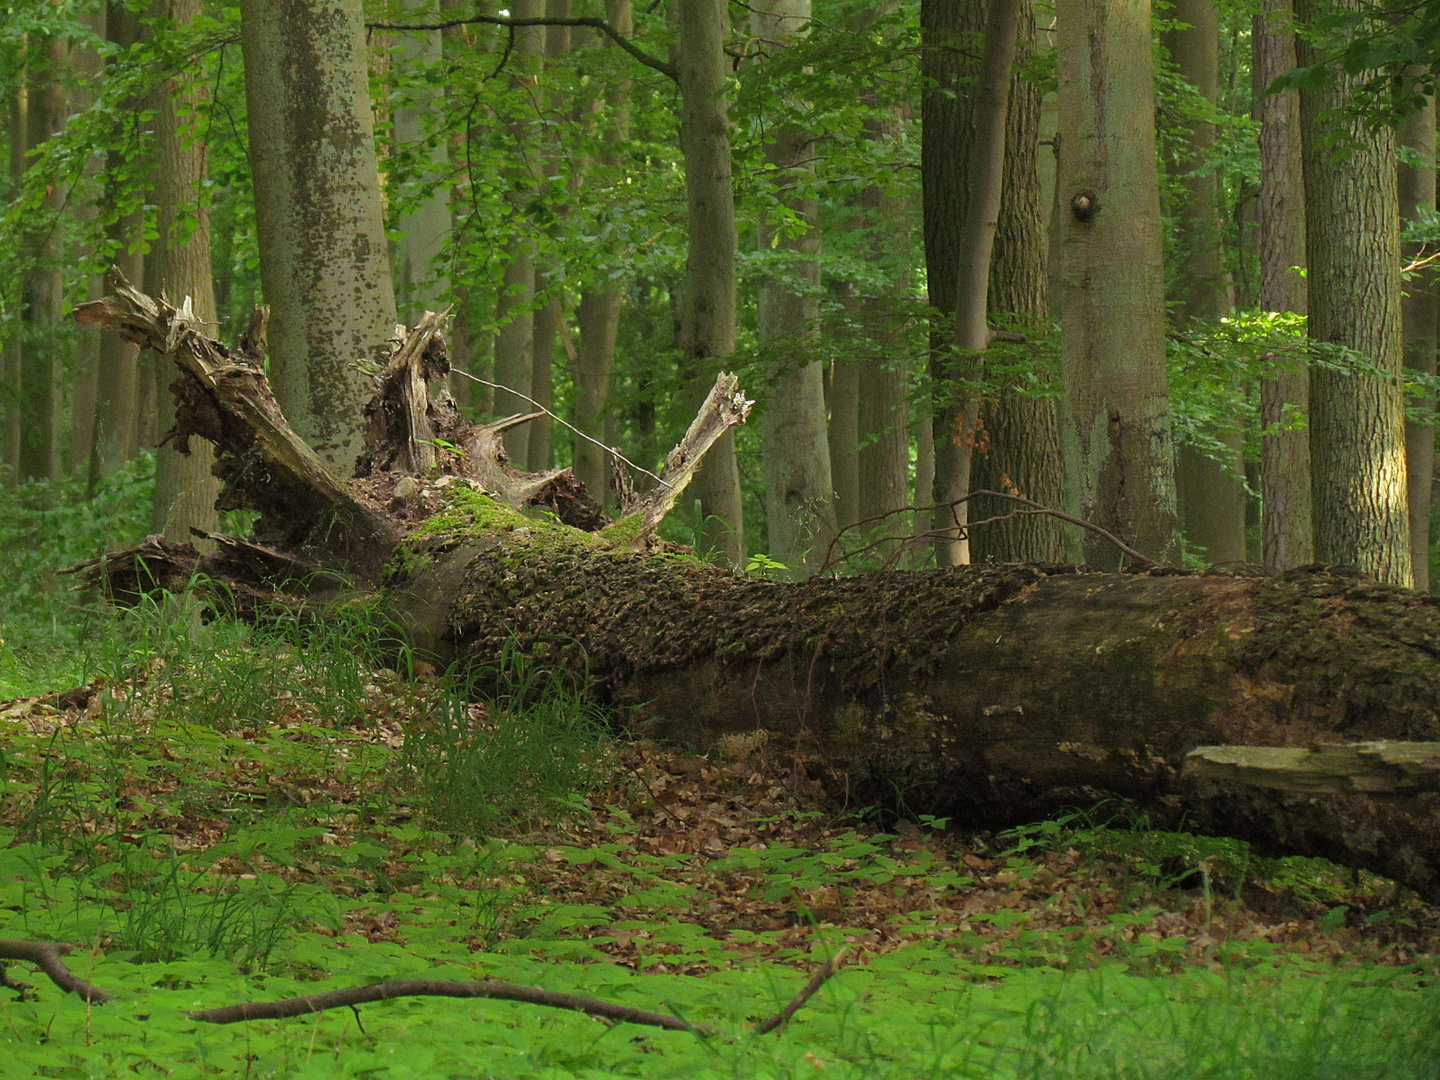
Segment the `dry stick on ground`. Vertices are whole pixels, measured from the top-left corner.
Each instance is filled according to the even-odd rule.
[[[845,959],[847,948],[842,947],[823,965],[815,973],[810,980],[783,1009],[756,1027],[755,1034],[759,1036],[781,1028],[791,1019],[839,968]]]
[[[192,1013],[194,1019],[208,1023],[226,1024],[255,1019],[281,1019],[330,1009],[407,996],[436,996],[456,998],[483,998],[507,1000],[577,1011],[611,1020],[660,1027],[668,1030],[705,1031],[678,1018],[584,996],[537,989],[491,980],[472,982],[415,979],[388,981],[365,986],[270,1002],[244,1003]]]
[[[1051,508],[1022,496],[985,489],[976,489],[948,503],[924,506],[905,506],[856,522],[841,529],[831,541],[818,573],[822,574],[831,567],[836,545],[845,532],[878,522],[902,513],[931,511],[943,508],[951,508],[978,497],[993,497],[1019,503],[1028,508],[1015,512],[1049,516],[1096,533],[1113,544],[1123,553],[1147,566],[1161,565],[1129,546],[1111,532],[1093,523]],[[840,561],[850,558],[874,547],[895,542],[894,538],[887,539],[843,555]],[[938,530],[931,530],[916,537],[908,537],[901,541],[902,546],[908,542],[933,536]],[[991,523],[1006,518],[989,518],[974,525]]]
[[[0,961],[19,961],[32,964],[41,970],[62,990],[75,993],[87,1002],[101,1003],[113,1000],[112,995],[73,974],[64,964],[60,957],[74,949],[71,945],[53,942],[34,942],[0,938]]]

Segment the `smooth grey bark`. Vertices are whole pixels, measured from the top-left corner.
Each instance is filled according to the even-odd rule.
[[[263,292],[270,309],[271,372],[275,392],[297,432],[326,461],[348,476],[363,444],[363,407],[369,396],[369,369],[394,330],[396,311],[383,219],[368,81],[368,61],[362,4],[357,0],[241,0],[241,42],[245,61],[250,163],[253,176]]]
[[[23,427],[22,403],[24,347],[19,327],[12,326],[4,344],[4,368],[6,403],[3,454],[3,462],[8,468],[6,475],[7,482],[13,483],[19,480],[19,461]],[[28,117],[28,85],[23,64],[28,43],[22,35],[20,43],[21,66],[8,95],[8,131],[10,179],[12,190],[17,190],[22,183],[27,162],[29,126]]]
[[[1197,119],[1183,137],[1180,155],[1169,167],[1185,193],[1177,210],[1180,265],[1171,293],[1176,323],[1216,323],[1234,305],[1221,247],[1219,174],[1215,161],[1216,132],[1214,123]],[[1231,450],[1225,460],[1217,461],[1190,445],[1180,445],[1177,456],[1177,484],[1182,530],[1189,544],[1203,551],[1211,565],[1244,561],[1246,556],[1246,496],[1240,431],[1229,426],[1212,433]],[[1170,14],[1185,27],[1170,31],[1165,39],[1178,72],[1211,107],[1217,104],[1219,88],[1219,13],[1214,0],[1176,0]]]
[[[402,321],[414,325],[426,310],[438,310],[449,290],[448,274],[439,261],[451,231],[450,188],[444,183],[435,184],[449,169],[449,147],[443,139],[433,141],[426,127],[427,116],[440,108],[444,91],[432,85],[424,89],[407,89],[405,100],[391,110],[395,141],[402,146],[422,147],[429,166],[421,182],[437,185],[412,212],[399,219],[400,238],[395,251],[395,284],[397,308]],[[404,33],[399,38],[392,63],[401,71],[434,67],[442,62],[444,47],[441,30]],[[439,9],[434,0],[403,0],[404,21],[423,22],[434,21]]]
[[[85,328],[77,335],[75,350],[71,400],[70,436],[66,469],[71,476],[86,477],[93,452],[97,398],[99,331],[95,328]],[[74,74],[72,111],[79,113],[88,110],[94,103],[94,89],[103,70],[103,60],[98,50],[81,39],[72,50],[70,60]],[[70,211],[81,227],[81,233],[92,233],[99,208],[96,200],[82,201],[76,206],[72,198]],[[83,16],[81,20],[97,42],[105,39],[105,15],[103,6]],[[92,156],[82,172],[82,183],[90,188],[98,182],[99,160]],[[87,301],[98,300],[103,294],[103,279],[92,274],[87,289]],[[71,258],[83,259],[91,255],[91,251],[74,250]]]
[[[533,319],[533,354],[531,395],[535,402],[546,409],[551,409],[553,404],[553,372],[556,342],[563,328],[563,315],[558,295],[552,297],[535,311]],[[526,425],[531,428],[527,451],[528,467],[535,471],[543,471],[550,468],[552,454],[551,441],[552,430],[550,417],[542,416]],[[544,289],[545,277],[537,278],[537,287]],[[529,411],[536,411],[533,405]]]
[[[761,420],[769,554],[797,577],[809,576],[824,555],[835,532],[834,487],[828,448],[822,365],[812,353],[819,333],[820,245],[817,199],[809,192],[794,194],[789,190],[813,177],[815,144],[812,133],[790,124],[771,127],[765,158],[780,189],[779,200],[807,229],[801,236],[782,236],[771,216],[763,212],[756,235],[760,251],[786,252],[789,257],[778,274],[761,280],[757,300],[757,333],[770,373]],[[751,8],[750,33],[776,50],[808,33],[811,0],[762,0]]]
[[[713,385],[715,376],[736,346],[736,227],[727,99],[724,86],[730,65],[724,49],[730,26],[726,0],[677,0],[675,11],[679,39],[676,60],[681,102],[680,144],[685,164],[688,244],[679,345],[696,402]],[[727,432],[706,456],[694,485],[704,519],[700,524],[704,546],[736,567],[744,564],[746,549],[740,484],[733,432]]]
[[[1434,396],[1428,393],[1417,404],[1427,415],[1421,423],[1407,420],[1405,433],[1406,443],[1410,549],[1416,590],[1430,592],[1430,520],[1435,457]],[[1396,176],[1401,220],[1409,223],[1436,209],[1436,112],[1434,98],[1427,98],[1425,106],[1408,117],[1399,131],[1400,142],[1414,155],[1414,163],[1401,163]],[[1418,271],[1405,283],[1402,304],[1406,367],[1429,377],[1436,373],[1437,325],[1437,278],[1431,266]],[[1406,244],[1403,253],[1407,260],[1421,254],[1423,244]]]
[[[1066,210],[1061,214],[1059,292],[1064,388],[1061,429],[1067,467],[1067,500],[1070,511],[1117,534],[1148,557],[1173,562],[1179,558],[1172,443],[1166,371],[1161,223],[1156,162],[1149,0],[1057,0],[1060,131],[1059,193]],[[1084,562],[1111,568],[1120,561],[1110,545],[1087,537],[1083,544]]]
[[[534,304],[536,292],[536,242],[531,236],[522,234],[511,237],[496,309],[497,329],[494,342],[494,382],[505,388],[494,391],[494,412],[499,416],[533,412],[533,407],[519,395],[531,396],[534,364]],[[545,27],[515,28],[513,54],[510,59],[512,83],[536,93],[545,49]],[[528,467],[531,425],[523,425],[506,431],[503,441],[511,462],[523,470]],[[516,167],[512,198],[518,212],[526,200],[534,181],[534,164]],[[532,124],[517,122],[511,134],[518,151],[527,155],[539,148]],[[518,0],[510,5],[512,17],[524,19],[543,17],[545,9],[544,0]]]
[[[946,506],[970,492],[974,453],[981,438],[979,395],[972,386],[983,372],[983,353],[989,343],[988,300],[992,253],[1001,205],[1010,94],[1021,5],[1020,0],[989,0],[982,42],[982,57],[974,88],[965,186],[966,198],[958,239],[958,261],[951,377],[957,382],[956,400],[944,409],[946,439],[936,454],[936,528],[946,530],[936,541],[937,559],[942,565],[964,565],[970,563],[970,546],[965,526],[969,518],[969,502]]]
[[[147,259],[146,280],[157,282],[161,293],[183,307],[187,300],[196,319],[213,328],[217,315],[211,259],[209,210],[202,204],[194,205],[195,226],[187,232],[181,222],[198,197],[207,172],[206,148],[202,137],[184,126],[182,115],[196,116],[205,90],[193,72],[185,72],[158,88],[156,93],[154,195],[157,234]],[[206,439],[189,440],[184,454],[173,440],[164,441],[156,450],[156,479],[152,504],[152,532],[189,542],[192,528],[212,532],[219,526],[215,504],[220,492],[219,480],[212,474],[213,447]],[[169,388],[174,378],[173,367],[157,355],[153,357],[159,429],[164,433],[174,424],[174,404]],[[172,19],[178,28],[189,25],[202,11],[202,0],[159,0],[151,5],[150,15]]]
[[[1254,83],[1258,117],[1261,172],[1258,206],[1260,278],[1259,302],[1264,311],[1307,312],[1307,280],[1300,271],[1306,264],[1305,194],[1300,131],[1298,91],[1264,94],[1277,77],[1296,66],[1292,0],[1266,0],[1264,11],[1255,17],[1252,33]],[[1280,371],[1261,382],[1261,423],[1269,433],[1262,435],[1261,488],[1262,559],[1266,565],[1287,569],[1314,562],[1309,431],[1304,427],[1289,431],[1298,415],[1309,423],[1309,371],[1299,362],[1292,370]]]
[[[64,300],[63,245],[64,230],[62,216],[66,192],[58,185],[53,185],[44,200],[35,231],[28,240],[27,254],[34,262],[23,273],[21,318],[27,329],[21,364],[21,435],[18,469],[21,478],[59,480],[62,466],[61,435],[64,398],[65,357],[58,327]],[[35,49],[43,59],[30,71],[29,120],[29,143],[32,149],[63,129],[68,115],[66,84],[69,44],[65,38],[53,37]]]
[[[1402,387],[1399,379],[1403,363],[1395,135],[1393,128],[1375,128],[1337,111],[1349,104],[1359,76],[1338,75],[1333,86],[1301,90],[1300,116],[1307,218],[1309,333],[1313,340],[1356,350],[1383,372],[1379,377],[1313,366],[1311,373],[1311,446],[1316,556],[1320,561],[1356,566],[1391,584],[1409,585],[1413,579],[1410,554]],[[1297,12],[1305,23],[1337,10],[1358,9],[1358,0],[1299,0]],[[1297,52],[1302,66],[1316,61],[1315,51],[1301,35]],[[1344,158],[1336,153],[1335,136],[1345,139]]]
[[[839,360],[832,364],[827,400],[828,416],[828,441],[833,484],[835,489],[835,506],[837,529],[843,529],[859,521],[859,409],[860,365],[846,360]]]

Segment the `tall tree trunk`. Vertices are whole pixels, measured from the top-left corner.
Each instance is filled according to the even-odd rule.
[[[241,29],[249,123],[249,156],[253,176],[263,292],[270,307],[271,368],[276,393],[297,431],[322,458],[348,476],[363,442],[363,406],[370,393],[366,364],[392,335],[396,314],[374,146],[363,11],[359,0],[243,0]]]
[[[552,295],[546,303],[535,311],[533,321],[533,358],[531,395],[539,406],[551,410],[553,403],[553,371],[556,342],[562,330],[563,316],[559,295]],[[535,472],[550,469],[552,455],[551,442],[552,430],[550,417],[542,416],[529,423],[530,436],[527,448],[528,467]],[[537,277],[537,290],[543,290],[549,282],[549,274]]]
[[[494,409],[498,417],[535,411],[525,397],[532,397],[535,335],[534,305],[536,293],[536,245],[533,237],[523,234],[512,237],[503,273],[502,290],[497,302],[494,354],[495,382],[505,388],[494,391]],[[546,30],[543,26],[515,28],[513,56],[510,61],[514,85],[533,88],[537,85],[545,50]],[[511,462],[521,469],[528,468],[531,425],[522,425],[505,432],[504,443]],[[517,213],[522,211],[535,182],[534,168],[522,166],[515,171],[513,197]],[[511,16],[520,19],[541,18],[545,13],[545,0],[518,0],[510,5]],[[539,138],[533,133],[534,123],[516,123],[512,133],[517,149],[530,154]]]
[[[1214,324],[1233,307],[1221,246],[1219,175],[1215,161],[1216,130],[1213,122],[1192,120],[1180,154],[1172,167],[1185,193],[1177,215],[1180,264],[1172,294],[1176,322],[1182,326],[1190,322]],[[1183,533],[1190,544],[1203,551],[1210,564],[1244,562],[1246,554],[1244,463],[1240,451],[1241,433],[1228,424],[1213,434],[1231,450],[1226,461],[1216,461],[1190,445],[1180,445],[1177,457],[1177,484]],[[1186,28],[1169,31],[1165,40],[1179,73],[1212,108],[1217,103],[1219,88],[1219,13],[1214,0],[1177,0],[1170,14]]]
[[[795,577],[808,577],[825,553],[835,532],[834,488],[828,451],[822,366],[813,353],[819,331],[820,245],[818,202],[809,191],[798,196],[786,190],[814,175],[814,135],[793,125],[772,125],[765,157],[781,190],[778,201],[807,228],[802,236],[785,237],[770,215],[763,213],[757,232],[760,251],[784,251],[792,255],[782,269],[784,277],[768,277],[759,284],[757,324],[759,342],[772,373],[761,424],[764,453],[768,549],[771,557],[788,566]],[[810,0],[763,0],[751,9],[751,34],[777,49],[807,34],[811,8]]]
[[[1025,70],[1016,70],[1012,83],[1005,155],[1004,185],[989,281],[989,311],[1015,319],[1023,327],[1042,328],[1048,317],[1047,277],[1049,212],[1054,194],[1052,174],[1048,200],[1040,178],[1041,90]],[[990,449],[975,459],[971,487],[998,491],[1010,487],[1047,506],[1060,507],[1065,497],[1057,411],[1052,398],[1029,396],[1005,387],[983,414]],[[976,562],[1064,562],[1065,540],[1061,523],[1047,516],[1022,516],[986,525],[970,535],[971,559]],[[976,521],[1008,514],[1014,508],[988,498],[971,502],[970,517]],[[1028,53],[1036,47],[1033,3],[1022,6],[1019,47]],[[1044,151],[1053,172],[1053,152],[1047,147]]]
[[[6,334],[4,347],[5,417],[3,464],[7,467],[6,480],[11,483],[18,481],[21,446],[23,435],[23,361],[24,353],[23,324],[12,323]],[[12,192],[18,192],[23,182],[29,146],[29,106],[28,83],[24,64],[28,59],[28,42],[23,34],[19,46],[21,64],[8,95],[8,136],[10,159],[10,180]]]
[[[1060,313],[1065,391],[1061,418],[1070,510],[1116,534],[1150,558],[1178,560],[1178,537],[1166,369],[1161,223],[1155,159],[1153,76],[1149,0],[1057,0],[1058,70],[1062,137],[1058,187],[1064,208],[1060,237]],[[1083,544],[1084,561],[1111,568],[1120,562],[1114,548],[1088,535]]]
[[[1309,332],[1313,340],[1357,350],[1389,377],[1311,368],[1311,442],[1316,556],[1324,562],[1355,565],[1386,582],[1408,584],[1413,580],[1407,515],[1403,396],[1399,378],[1403,355],[1394,131],[1341,116],[1338,111],[1348,105],[1360,77],[1341,73],[1332,87],[1302,90],[1300,111],[1307,217]],[[1296,10],[1304,23],[1338,10],[1358,10],[1358,0],[1300,0]],[[1297,56],[1302,65],[1315,62],[1315,51],[1301,36]],[[1343,161],[1333,143],[1337,133],[1346,139]]]
[[[843,358],[832,365],[827,402],[829,416],[828,441],[833,485],[835,489],[835,506],[837,529],[843,529],[858,522],[861,518],[859,507],[860,494],[859,467],[859,403],[861,368],[858,363]]]
[[[574,366],[576,426],[592,438],[605,443],[616,340],[625,290],[617,282],[610,280],[585,285],[575,316],[581,339]],[[608,503],[607,494],[610,484],[610,455],[594,443],[576,436],[572,445],[575,474],[602,506]],[[605,138],[611,150],[605,156],[613,161],[615,150],[630,137],[630,80],[621,80],[612,88],[603,104],[609,127]],[[626,39],[633,34],[633,6],[631,0],[606,0],[607,21]],[[605,45],[612,48],[614,43],[606,37]]]
[[[64,333],[59,322],[64,301],[63,240],[64,189],[54,184],[45,198],[28,254],[34,263],[24,271],[22,319],[28,324],[21,371],[22,435],[18,471],[23,478],[59,480],[61,474],[62,456],[61,439],[65,376]],[[63,129],[68,113],[66,81],[69,40],[54,36],[44,44],[44,63],[31,71],[29,103],[29,143],[34,148]]]
[[[1423,423],[1406,422],[1406,444],[1410,546],[1415,588],[1430,592],[1430,520],[1435,451],[1434,396],[1427,393],[1420,402],[1427,415]],[[1402,163],[1399,167],[1397,183],[1402,221],[1414,221],[1436,209],[1436,114],[1434,97],[1427,98],[1424,107],[1407,118],[1399,133],[1402,144],[1414,155],[1415,164]],[[1437,325],[1437,277],[1428,267],[1406,282],[1402,306],[1405,346],[1405,366],[1430,377],[1436,373]],[[1420,254],[1422,244],[1410,244],[1402,252],[1407,258]]]
[[[726,89],[728,62],[724,49],[730,26],[726,0],[679,0],[677,5],[678,37],[677,67],[682,98],[680,140],[685,165],[688,245],[679,346],[697,402],[734,349],[736,326],[736,228]],[[704,519],[700,524],[706,547],[735,566],[743,565],[746,551],[740,482],[733,433],[727,432],[707,455],[694,485]]]
[[[91,484],[110,474],[136,454],[139,447],[138,419],[139,395],[138,349],[131,341],[107,329],[101,331],[98,356],[95,449],[91,459]],[[106,237],[112,249],[111,262],[131,281],[143,280],[143,247],[145,224],[144,198],[140,198],[137,207],[108,224]],[[106,37],[118,50],[109,63],[114,64],[141,39],[140,16],[116,0],[106,3]],[[104,197],[113,208],[122,196],[115,178],[125,170],[126,158],[122,151],[114,148],[107,153]]]
[[[428,83],[425,89],[408,88],[405,102],[393,110],[394,139],[400,146],[423,147],[424,158],[430,165],[421,180],[435,189],[411,212],[397,222],[401,234],[395,253],[396,303],[401,320],[414,325],[426,310],[438,310],[449,290],[448,274],[439,260],[451,233],[450,191],[446,184],[436,182],[449,171],[449,147],[443,138],[434,139],[426,127],[427,116],[442,108],[443,90]],[[442,31],[436,30],[401,34],[393,63],[402,70],[437,67],[443,60]],[[438,12],[435,0],[403,0],[404,21],[433,22]]]
[[[1296,66],[1292,0],[1266,0],[1265,11],[1256,16],[1252,33],[1254,90],[1259,128],[1261,172],[1259,199],[1260,306],[1266,311],[1306,313],[1307,309],[1306,258],[1305,190],[1301,147],[1298,91],[1264,94],[1274,80]],[[1292,370],[1279,372],[1261,382],[1261,422],[1268,433],[1262,436],[1261,488],[1262,502],[1262,557],[1265,564],[1286,569],[1314,562],[1309,430],[1283,430],[1299,415],[1309,424],[1309,372],[1303,364]]]
[[[161,86],[156,94],[154,196],[157,235],[147,260],[146,278],[156,280],[165,294],[179,304],[189,298],[195,318],[214,326],[217,316],[211,260],[209,211],[202,203],[195,206],[193,228],[187,230],[184,223],[200,193],[207,174],[206,147],[196,131],[186,129],[182,117],[197,115],[204,96],[203,84],[189,71]],[[179,540],[189,540],[192,528],[213,533],[219,523],[215,505],[221,486],[213,474],[213,448],[207,439],[192,439],[182,451],[175,441],[165,441],[157,450],[151,531]],[[158,424],[163,436],[174,425],[174,404],[169,388],[175,376],[172,366],[157,355],[153,357]],[[187,27],[202,11],[202,0],[156,0],[150,13],[172,20],[177,27]]]
[[[884,344],[889,335],[893,307],[885,296],[867,299],[864,306],[872,350],[879,355],[870,355],[858,365],[858,519],[864,522],[906,507],[909,497],[909,374]],[[903,538],[910,523],[897,514],[881,522],[872,522],[866,531]]]
[[[971,559],[966,527],[969,516],[969,503],[954,503],[970,491],[973,456],[982,438],[980,424],[981,401],[975,382],[983,371],[983,352],[989,343],[988,299],[991,259],[1001,202],[1010,93],[1020,12],[1020,0],[988,0],[981,59],[974,87],[964,189],[965,199],[957,242],[958,267],[953,350],[946,372],[955,396],[941,414],[942,431],[948,436],[936,450],[936,528],[946,530],[937,541],[937,560],[943,565],[967,565]]]
[[[76,341],[73,381],[69,452],[67,471],[71,476],[86,477],[94,447],[98,374],[99,330],[89,327],[79,334]],[[100,52],[86,42],[73,48],[70,60],[75,76],[73,112],[87,111],[94,103],[93,87],[97,85],[104,66]],[[77,207],[72,200],[71,212],[82,225],[81,232],[93,234],[99,206],[95,200],[83,201]],[[84,15],[82,22],[96,41],[105,40],[105,15],[103,7]],[[83,171],[82,183],[88,186],[96,185],[99,162],[93,156]],[[92,275],[87,292],[87,301],[99,300],[103,294],[103,278]],[[93,249],[72,247],[71,259],[81,263],[94,255]]]

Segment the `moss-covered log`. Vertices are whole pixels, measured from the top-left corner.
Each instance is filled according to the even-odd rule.
[[[1162,822],[1245,837],[1272,851],[1330,856],[1440,896],[1440,797],[1434,790],[1296,791],[1253,785],[1244,776],[1181,775],[1187,753],[1200,745],[1299,747],[1369,740],[1440,742],[1440,601],[1341,569],[1315,568],[1281,575],[1101,574],[1074,567],[1004,566],[887,573],[795,583],[759,580],[719,569],[655,538],[654,528],[715,434],[743,420],[747,405],[732,382],[717,386],[704,417],[662,470],[654,492],[609,524],[566,471],[530,477],[505,465],[496,429],[466,426],[447,402],[415,399],[443,367],[443,340],[433,323],[378,376],[372,430],[361,479],[346,481],[354,504],[387,523],[369,526],[366,566],[385,559],[370,581],[380,607],[407,629],[416,648],[479,672],[496,665],[507,648],[578,673],[629,725],[702,747],[725,735],[763,729],[794,747],[797,759],[859,805],[903,799],[907,808],[989,826],[1031,819],[1060,807],[1118,797]],[[245,500],[257,473],[233,460],[288,441],[235,436],[248,416],[203,382],[193,341],[176,360],[190,379],[176,395],[183,429],[221,434],[216,461],[231,500]],[[247,597],[270,584],[293,590],[298,578],[273,534],[265,547],[227,545],[200,568],[249,574]],[[285,450],[284,503],[305,502],[304,456]],[[87,317],[127,331],[139,301],[90,305]],[[325,535],[311,529],[299,557],[323,567]],[[355,567],[354,546],[337,539],[330,567]],[[220,422],[186,419],[194,401],[221,414]],[[426,474],[386,471],[422,457]],[[135,562],[113,561],[133,592]],[[317,491],[331,491],[333,478],[317,476]]]

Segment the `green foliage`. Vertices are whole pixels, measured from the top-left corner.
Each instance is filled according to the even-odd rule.
[[[497,671],[482,672],[462,683],[450,676],[423,718],[412,723],[406,733],[404,763],[423,793],[420,803],[434,820],[457,832],[483,836],[540,816],[553,817],[583,809],[583,801],[576,803],[576,794],[597,785],[606,759],[602,740],[607,728],[604,712],[586,698],[565,673],[537,666],[513,650],[507,650]],[[473,704],[478,687],[494,688],[484,709]]]

